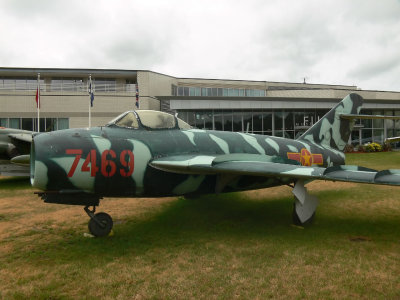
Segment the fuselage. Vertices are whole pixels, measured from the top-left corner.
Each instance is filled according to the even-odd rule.
[[[323,167],[344,164],[344,155],[340,151],[326,148],[305,140],[301,141],[262,135],[192,129],[169,129],[153,130],[125,128],[114,126],[107,126],[88,129],[70,129],[37,135],[32,143],[31,160],[31,180],[33,186],[45,191],[78,192],[92,193],[102,196],[135,196],[148,197],[193,194],[215,193],[216,175],[195,175],[179,174],[161,171],[149,166],[149,162],[160,157],[197,154],[213,156],[236,153],[246,153],[280,157],[294,161],[304,166],[317,165]],[[240,176],[227,185],[223,192],[262,188],[291,183],[286,180],[275,178]]]

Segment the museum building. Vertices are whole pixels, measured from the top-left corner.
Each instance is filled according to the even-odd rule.
[[[144,70],[84,69],[26,68],[10,68],[2,67],[0,71],[0,126],[38,131],[37,125],[38,111],[36,98],[40,98],[39,131],[47,131],[83,127],[93,126],[104,125],[121,113],[129,110],[142,109],[160,110],[173,113],[196,128],[253,133],[295,138],[316,122],[330,109],[349,93],[356,92],[365,99],[361,114],[372,114],[400,116],[400,92],[363,90],[353,85],[337,85],[264,81],[187,78],[181,78]],[[386,120],[358,120],[351,137],[351,143],[358,144],[374,141],[382,143],[387,137],[400,136],[400,121]],[[91,107],[90,90],[94,93],[93,105]]]

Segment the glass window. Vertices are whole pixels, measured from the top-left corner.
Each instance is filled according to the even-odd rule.
[[[62,86],[62,90],[65,91],[76,91],[77,88],[75,84],[74,80],[70,79],[63,79]]]
[[[223,130],[223,123],[224,125],[223,112],[221,111],[214,111],[214,129],[217,130]]]
[[[385,120],[381,119],[373,119],[373,128],[383,128],[383,123],[384,123],[383,121]],[[372,115],[383,115],[383,111],[379,110],[374,110],[376,111],[372,111]]]
[[[376,142],[380,143],[382,144],[384,140],[384,130],[382,129],[373,129],[373,141]]]
[[[279,111],[275,112],[274,116],[275,118],[274,123],[275,127],[275,131],[283,130],[283,113],[282,111]],[[281,136],[283,135],[278,135]]]
[[[10,128],[19,129],[20,129],[20,118],[10,118],[9,120],[10,124]]]
[[[313,111],[305,111],[303,115],[303,125],[301,126],[310,127],[315,123],[315,110],[311,110]]]
[[[188,118],[187,117],[187,111],[178,111],[178,116],[177,114],[178,118],[179,118],[186,122],[187,122]]]
[[[195,88],[194,87],[190,87],[189,90],[189,96],[195,96]]]
[[[263,112],[263,131],[272,132],[272,112]]]
[[[224,97],[229,96],[229,89],[225,88],[223,90],[223,96],[226,96]]]
[[[202,97],[203,96],[208,96],[208,89],[206,88],[201,88]]]
[[[213,129],[213,117],[212,112],[206,112],[208,113],[203,113],[202,118],[204,122],[204,129],[208,129],[209,130]]]
[[[223,130],[226,131],[232,131],[233,127],[232,118],[232,113],[231,111],[229,112],[224,112],[223,121],[224,119]]]
[[[324,110],[316,110],[316,118],[315,123],[319,121],[324,116],[330,111],[326,109]]]
[[[362,118],[361,123],[364,127],[365,128],[372,128],[372,120],[370,119],[363,119]],[[371,115],[371,111],[365,110],[361,110],[360,114],[369,115]],[[363,143],[365,143],[364,141]],[[363,138],[364,140],[364,137]]]
[[[395,129],[394,128],[394,120],[388,119],[386,120],[384,120],[384,126],[389,130]],[[391,111],[386,110],[384,114],[388,116],[394,116],[393,111],[389,110]]]
[[[247,133],[252,133],[253,131],[253,123],[252,112],[245,112],[242,114],[243,120],[243,131]]]
[[[53,91],[61,91],[62,89],[62,79],[52,79],[50,85],[50,90]]]
[[[260,112],[254,112],[253,115],[253,131],[256,132],[262,132],[263,130],[262,124],[263,120],[263,114]]]
[[[26,79],[16,79],[16,89],[19,90],[26,90],[27,86],[27,84]]]
[[[196,123],[196,127],[200,129],[212,129],[212,112],[196,112],[195,115]]]
[[[201,96],[201,88],[197,88],[196,86],[195,91],[195,96]]]
[[[184,96],[189,96],[189,87],[185,87],[183,88],[184,90]]]
[[[359,145],[360,141],[360,130],[356,129],[358,130],[353,130],[351,133],[351,144],[354,145]]]
[[[0,127],[9,127],[8,124],[8,119],[6,118],[0,118]]]
[[[190,111],[188,111],[187,116],[187,120],[188,124],[192,126],[192,127],[196,127],[195,116],[194,112]]]
[[[223,95],[223,89],[222,88],[218,88],[218,97],[224,96]]]
[[[372,129],[364,129],[366,128],[362,129],[362,144],[365,144],[369,142],[372,142]]]
[[[96,92],[105,92],[116,91],[116,80],[114,79],[100,79],[98,78],[94,80],[94,88]],[[72,81],[76,81],[74,80],[64,79],[64,84],[66,87],[67,88],[71,82]]]
[[[171,87],[171,95],[176,96],[177,94],[177,86],[176,86],[172,84]],[[128,86],[128,81],[127,84]]]
[[[178,96],[184,96],[184,91],[183,87],[178,87]]]
[[[242,114],[241,112],[234,112],[232,117],[233,127],[233,131],[236,132],[243,132]]]
[[[33,123],[32,118],[22,118],[22,129],[27,130],[33,131]],[[40,119],[41,122],[43,120],[44,123],[44,120],[42,119]],[[37,120],[36,123],[37,125]]]
[[[53,131],[57,130],[57,119],[55,118],[46,118],[46,126],[45,130],[46,132]]]
[[[36,90],[37,88],[37,79],[28,79],[27,82],[27,89],[30,90]],[[43,89],[44,85],[44,80],[40,80],[41,90]]]
[[[211,91],[211,96],[215,97],[218,96],[218,89],[216,88],[212,88]]]
[[[294,116],[293,112],[285,112],[283,113],[284,121],[285,130],[294,130]]]
[[[13,79],[4,79],[4,88],[10,90],[15,90],[15,80]]]
[[[284,133],[284,137],[290,139],[294,139],[295,135],[294,137],[294,131],[285,131]]]
[[[239,96],[241,97],[245,96],[245,90],[243,89],[239,89]]]
[[[58,120],[58,124],[57,128],[58,130],[67,129],[69,128],[69,119],[67,118],[59,118]]]
[[[304,125],[304,112],[301,112],[297,111],[299,112],[294,112],[294,117],[295,127],[303,127]]]

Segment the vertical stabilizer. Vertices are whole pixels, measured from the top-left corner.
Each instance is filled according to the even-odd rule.
[[[347,96],[337,105],[332,109],[314,125],[306,131],[303,135],[298,138],[298,140],[303,140],[318,144],[325,147],[328,147],[343,151],[348,141],[354,124],[354,120],[344,119],[339,116],[342,114],[359,114],[364,99],[359,94],[352,93]]]

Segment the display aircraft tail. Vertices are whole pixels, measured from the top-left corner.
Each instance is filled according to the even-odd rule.
[[[352,93],[347,96],[337,105],[332,109],[314,125],[306,131],[303,135],[298,138],[298,140],[303,140],[320,145],[324,147],[331,148],[338,150],[343,151],[349,139],[354,123],[354,119],[350,119],[342,118],[341,115],[358,115],[361,109],[363,99],[359,94]]]

